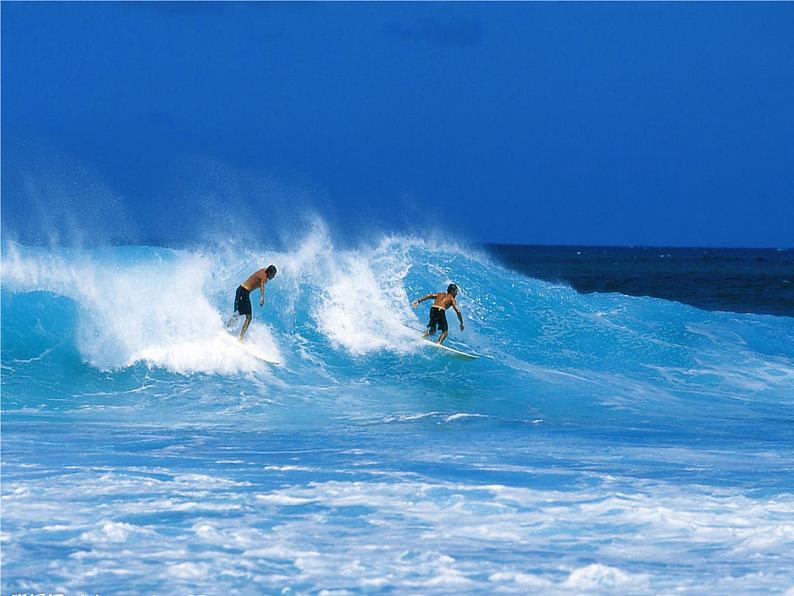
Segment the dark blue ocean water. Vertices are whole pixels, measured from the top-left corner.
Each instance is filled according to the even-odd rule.
[[[486,250],[501,262],[529,276],[553,282],[563,282],[583,293],[604,293],[615,292],[635,296],[652,296],[689,304],[703,309],[794,316],[794,249],[754,249],[720,248],[544,246],[487,245]]]
[[[232,245],[183,250],[156,246],[108,246],[80,250],[7,244],[2,264],[2,592],[127,593],[467,593],[782,593],[794,587],[794,324],[790,313],[791,253],[630,249],[562,249],[441,245],[402,236],[377,237],[354,248],[337,248],[321,224],[286,251]],[[412,309],[409,300],[456,282],[466,331],[450,326],[452,344],[481,354],[476,362],[458,360],[424,345],[413,329],[424,325],[428,308]],[[242,349],[224,327],[237,284],[255,268],[271,262],[280,267]]]

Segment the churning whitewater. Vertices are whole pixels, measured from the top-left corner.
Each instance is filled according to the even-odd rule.
[[[253,593],[286,589],[297,592],[402,590],[425,593],[541,590],[547,592],[782,592],[794,586],[794,318],[706,311],[675,302],[616,294],[579,294],[570,288],[521,276],[476,250],[399,236],[382,237],[355,248],[336,248],[321,223],[291,250],[272,251],[229,245],[200,250],[125,245],[81,250],[6,244],[2,258],[3,592],[158,592]],[[427,322],[427,307],[411,308],[411,300],[456,282],[466,330],[451,325],[450,344],[478,352],[479,361],[461,361],[426,347],[417,333]],[[236,286],[252,271],[272,263],[279,268],[242,346],[227,328]]]

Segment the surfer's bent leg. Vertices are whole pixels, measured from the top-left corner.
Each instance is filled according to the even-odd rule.
[[[423,337],[427,337],[436,333],[436,322],[434,310],[432,307],[430,310],[429,321],[426,327],[426,331],[424,332]]]
[[[439,310],[437,317],[438,325],[442,333],[437,343],[441,345],[446,338],[448,334],[448,325],[446,317],[446,312],[443,310]]]
[[[252,309],[249,295],[249,291],[242,286],[238,287],[235,299],[235,311],[241,315],[245,315],[246,319],[244,323],[240,334],[239,341],[243,343],[244,336],[252,319]]]
[[[242,343],[244,339],[244,336],[250,324],[252,319],[252,315],[246,313],[245,317],[245,321],[242,328],[240,335],[239,340]]]

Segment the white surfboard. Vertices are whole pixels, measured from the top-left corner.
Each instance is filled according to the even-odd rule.
[[[222,340],[234,349],[238,349],[252,357],[267,364],[278,365],[282,363],[271,358],[267,353],[256,346],[248,343],[240,343],[237,338],[239,336],[224,333],[221,334]]]
[[[250,346],[244,343],[239,345],[246,353],[256,359],[268,364],[277,365],[282,364],[279,362],[268,358],[253,346]]]
[[[479,358],[479,355],[467,353],[447,346],[442,344],[439,344],[435,341],[425,338],[425,341],[430,345],[446,352],[453,356],[464,359],[471,360],[475,360]]]
[[[479,359],[480,355],[465,352],[442,344],[438,344],[437,341],[429,337],[424,337],[423,335],[425,331],[408,325],[404,325],[405,327],[422,335],[422,339],[427,343],[446,352],[453,356],[469,360],[474,360]]]

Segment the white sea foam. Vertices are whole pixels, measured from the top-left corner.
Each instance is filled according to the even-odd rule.
[[[416,350],[415,333],[404,324],[414,319],[404,287],[403,282],[410,265],[405,246],[395,240],[386,240],[374,249],[362,249],[354,251],[327,251],[322,257],[322,265],[317,269],[323,273],[315,283],[319,295],[312,312],[319,328],[332,345],[341,347],[354,355],[362,355],[372,351],[391,349]]]
[[[209,564],[203,563],[178,563],[168,566],[168,573],[175,578],[193,580],[200,580],[207,577],[211,568]]]
[[[288,585],[321,586],[333,590],[381,586],[399,590],[444,593],[450,590],[517,592],[533,588],[548,593],[644,593],[720,589],[743,592],[761,587],[772,591],[789,588],[793,530],[784,520],[794,514],[792,497],[762,500],[726,492],[684,491],[673,485],[635,485],[635,493],[621,493],[592,489],[573,492],[498,485],[411,481],[404,477],[398,482],[319,481],[260,493],[240,492],[246,483],[207,474],[178,474],[152,485],[150,479],[112,474],[82,473],[25,481],[26,493],[42,495],[34,502],[13,485],[4,488],[4,528],[26,527],[28,533],[56,531],[77,554],[48,569],[69,592],[90,577],[97,587],[112,585],[114,575],[147,576],[163,591],[188,587],[198,591],[209,582],[217,589],[236,591],[246,584],[268,591]],[[176,511],[194,513],[190,525],[137,525],[120,519]],[[103,494],[112,486],[116,497],[112,518],[93,501],[97,485]],[[724,578],[724,568],[754,560],[755,572]],[[6,541],[3,555],[18,564],[22,554],[16,542]],[[697,555],[699,574],[670,573]],[[527,569],[528,555],[539,550],[553,555],[549,560],[535,559]],[[582,563],[576,553],[584,545],[592,562]],[[25,564],[33,573],[47,562],[29,560]],[[206,509],[180,507],[201,499]],[[490,553],[487,558],[470,556],[484,548]],[[150,497],[169,494],[169,500]],[[57,527],[46,522],[57,517]],[[182,548],[188,539],[193,548]],[[211,512],[224,511],[222,518]]]
[[[444,418],[444,422],[447,423],[459,420],[467,419],[472,418],[487,418],[488,416],[482,414],[464,413],[455,413]]]
[[[3,256],[3,286],[17,292],[44,291],[68,297],[79,305],[78,347],[88,363],[107,371],[141,362],[180,373],[203,372],[229,374],[264,371],[262,360],[283,362],[283,355],[270,325],[262,322],[274,317],[281,327],[308,314],[324,342],[355,356],[386,350],[406,353],[420,349],[414,328],[420,326],[405,287],[405,278],[411,266],[408,250],[422,243],[408,239],[388,237],[371,246],[342,250],[334,247],[323,224],[317,221],[306,237],[297,243],[293,252],[230,254],[221,249],[212,253],[145,249],[88,252],[35,249],[10,244]],[[234,287],[251,269],[273,261],[278,263],[279,275],[267,286],[268,302],[264,319],[255,306],[255,320],[248,333],[246,350],[229,341],[222,323],[228,316]]]
[[[257,495],[257,500],[261,502],[275,505],[288,506],[303,505],[311,502],[311,499],[292,497],[288,495],[275,495],[270,494],[266,495]]]
[[[96,544],[107,542],[124,542],[128,540],[133,536],[137,534],[152,534],[151,530],[130,524],[108,521],[101,521],[97,529],[86,532],[80,535],[80,540]],[[64,529],[63,525],[60,529]]]
[[[151,262],[125,259],[123,254],[111,258],[81,253],[64,257],[43,250],[24,255],[17,249],[4,256],[3,265],[4,284],[17,291],[45,291],[67,296],[79,305],[78,347],[88,362],[101,369],[121,368],[141,361],[151,366],[160,366],[179,373],[214,372],[228,374],[266,370],[263,360],[281,361],[282,357],[272,335],[265,325],[255,323],[250,330],[249,347],[243,348],[224,330],[221,315],[203,293],[210,278],[211,262],[200,256],[182,252],[166,252],[153,258]]]
[[[649,576],[646,574],[629,574],[617,568],[599,564],[592,564],[574,570],[562,584],[561,588],[578,592],[582,591],[590,593],[597,591],[630,590],[635,591],[648,588]]]

